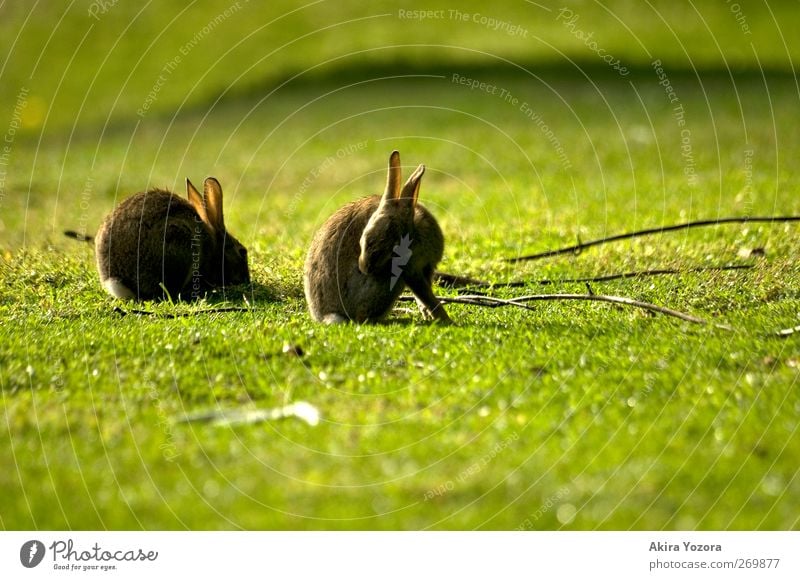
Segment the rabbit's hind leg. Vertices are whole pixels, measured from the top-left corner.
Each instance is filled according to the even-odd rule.
[[[191,251],[181,247],[171,246],[166,249],[162,263],[161,279],[164,284],[164,288],[169,294],[172,299],[177,300],[178,296],[183,300],[196,300],[203,293],[204,285],[202,273],[198,261],[192,261]]]
[[[204,287],[201,263],[201,253],[199,249],[192,245],[192,238],[188,235],[177,235],[177,231],[167,239],[163,249],[162,272],[161,279],[166,290],[172,299],[177,299],[179,295],[182,300],[193,300],[199,298]]]
[[[179,252],[171,252],[164,256],[162,276],[163,284],[164,288],[172,299],[176,299],[179,297],[184,300],[194,300],[200,296],[202,285],[202,279],[199,274],[199,271],[193,269],[187,264],[185,255]],[[192,273],[197,271],[197,276]]]

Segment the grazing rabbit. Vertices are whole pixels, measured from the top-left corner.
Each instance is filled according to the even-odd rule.
[[[386,190],[383,195],[364,198],[346,205],[331,216],[314,237],[306,259],[304,273],[304,289],[312,319],[327,323],[338,323],[350,320],[358,322],[377,321],[384,317],[407,285],[414,294],[424,315],[446,323],[451,322],[444,308],[432,291],[432,279],[435,269],[443,254],[444,240],[440,227],[431,213],[417,202],[424,165],[420,165],[401,189],[401,169],[399,152],[395,151],[390,156]]]
[[[112,296],[123,299],[143,300],[164,298],[164,289],[172,298],[195,299],[207,288],[250,282],[246,248],[224,229],[222,187],[215,178],[207,178],[204,184],[204,197],[199,193],[187,178],[187,201],[170,192],[157,189],[139,193],[125,200],[106,217],[95,237],[95,248],[97,265],[103,287]]]

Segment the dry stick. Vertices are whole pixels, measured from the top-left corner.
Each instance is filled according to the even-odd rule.
[[[192,316],[200,314],[231,312],[249,312],[251,309],[243,307],[229,307],[209,309],[204,309],[195,311],[178,313],[161,313],[135,309],[125,310],[116,305],[112,311],[123,316],[129,314],[133,314],[145,316],[154,316],[159,318],[170,319]]]
[[[63,232],[65,236],[70,238],[81,242],[85,242],[93,244],[94,242],[94,236],[89,235],[81,233],[71,230],[67,230]]]
[[[502,287],[507,288],[534,285],[548,285],[572,283],[605,282],[623,279],[664,275],[675,275],[713,271],[723,271],[746,270],[754,268],[754,264],[738,264],[734,265],[698,267],[683,269],[656,269],[610,274],[593,277],[557,279],[546,279],[526,281],[524,280],[493,283],[458,275],[436,272],[436,279],[440,286],[447,288],[492,287]]]
[[[688,229],[697,227],[714,226],[732,223],[769,223],[796,222],[800,221],[800,216],[776,216],[772,217],[730,217],[707,220],[692,221],[674,225],[640,230],[584,242],[567,247],[514,258],[506,258],[505,262],[515,262],[535,260],[566,254],[578,255],[585,249],[591,247],[615,241],[640,237],[648,235]]]
[[[440,286],[448,288],[458,288],[470,286],[486,286],[491,285],[487,282],[474,279],[470,277],[436,271],[434,275],[436,281]]]
[[[724,272],[732,270],[750,270],[754,268],[753,264],[735,264],[728,266],[702,266],[677,270],[671,268],[654,270],[641,270],[634,272],[626,272],[614,274],[606,274],[589,278],[558,278],[554,280],[516,280],[509,282],[498,282],[494,283],[442,272],[436,272],[437,282],[444,288],[517,288],[534,285],[547,286],[553,284],[580,284],[588,282],[610,282],[614,280],[627,280],[631,278],[638,278],[648,276],[661,276],[679,274],[689,274],[699,272]]]
[[[595,277],[566,279],[550,279],[536,280],[528,282],[524,281],[515,281],[503,283],[489,284],[495,287],[520,287],[532,284],[547,285],[569,283],[604,282],[622,279],[627,279],[641,277],[664,275],[670,275],[711,271],[726,271],[751,269],[755,266],[751,264],[741,264],[737,265],[698,267],[679,270],[680,269],[658,269],[603,275]]]
[[[634,307],[676,318],[692,323],[706,325],[711,323],[703,319],[680,311],[625,297],[609,295],[585,294],[537,294],[505,299],[482,295],[468,295],[456,297],[438,297],[442,303],[454,303],[493,308],[507,306],[512,306],[530,310],[536,310],[526,302],[541,301],[570,300],[605,302]],[[729,325],[714,323],[716,327],[727,330],[734,330]],[[400,301],[414,301],[412,296],[401,296]]]
[[[635,307],[677,318],[686,321],[698,324],[710,324],[706,320],[687,313],[626,297],[609,295],[585,294],[566,294],[546,295],[532,295],[514,298],[511,302],[527,302],[551,300],[557,299],[564,300],[573,300],[596,301],[605,302]]]

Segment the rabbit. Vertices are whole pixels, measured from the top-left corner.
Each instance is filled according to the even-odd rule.
[[[373,322],[381,320],[388,312],[406,286],[411,289],[424,315],[443,323],[451,322],[443,306],[433,293],[432,281],[435,268],[443,256],[444,240],[440,227],[431,213],[417,202],[424,165],[420,165],[401,188],[401,169],[399,152],[394,150],[390,156],[386,189],[382,196],[375,195],[355,201],[341,208],[328,219],[313,238],[304,266],[304,290],[311,316],[314,320],[330,324],[346,322]]]
[[[205,288],[246,283],[250,280],[246,248],[227,231],[224,226],[222,189],[216,178],[210,177],[204,181],[204,197],[200,194],[190,181],[186,180],[188,201],[168,191],[157,189],[139,193],[125,200],[105,218],[94,238],[96,261],[102,285],[107,292],[116,298],[128,300],[147,300],[164,298],[164,291],[172,298],[196,299]]]

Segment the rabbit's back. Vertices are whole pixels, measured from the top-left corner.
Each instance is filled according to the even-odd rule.
[[[203,258],[208,251],[210,240],[204,224],[189,202],[167,191],[152,190],[137,194],[123,201],[106,219],[98,232],[96,240],[96,258],[101,281],[108,292],[120,298],[153,299],[163,296],[162,283],[172,297],[191,290],[193,273],[199,278],[204,269]]]
[[[413,270],[423,271],[427,274],[432,274],[436,266],[442,259],[444,252],[444,235],[435,217],[421,204],[417,204],[415,208],[414,221],[414,232],[416,239],[412,244],[412,251],[410,261]]]
[[[389,292],[389,277],[362,274],[358,267],[358,260],[360,252],[359,239],[370,217],[379,206],[380,196],[372,196],[345,205],[332,215],[316,233],[306,259],[304,271],[304,289],[310,312],[315,320],[322,321],[331,316],[360,322],[381,317],[391,306],[402,288],[399,284]]]

